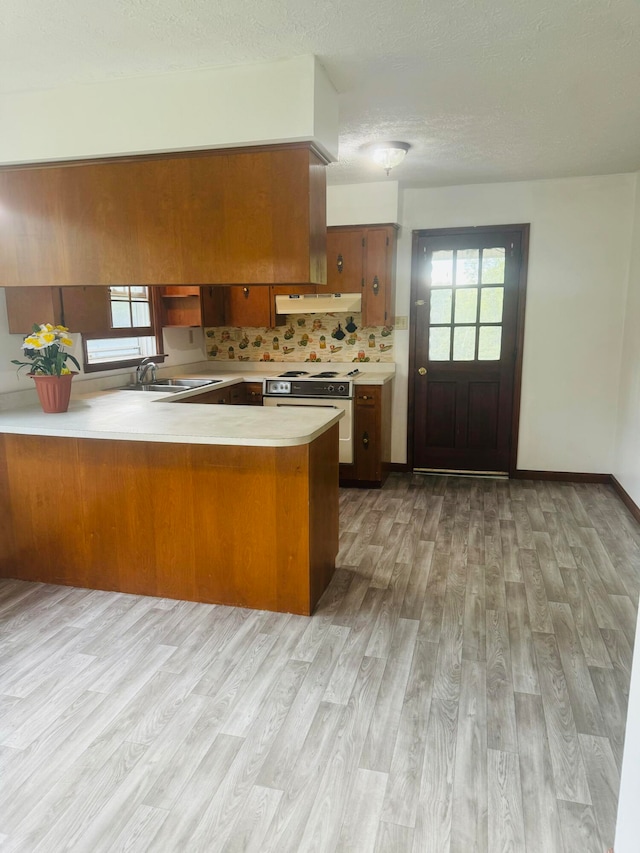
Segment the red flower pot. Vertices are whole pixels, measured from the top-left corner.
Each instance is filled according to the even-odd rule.
[[[62,376],[29,374],[34,381],[42,409],[46,413],[62,413],[67,411],[69,405],[71,389],[71,382],[76,373],[72,373],[60,375]]]

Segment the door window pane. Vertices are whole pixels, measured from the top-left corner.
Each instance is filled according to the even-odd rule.
[[[478,288],[467,288],[469,289],[456,290],[455,299],[455,323],[475,323],[477,320],[477,312]]]
[[[451,327],[432,327],[429,331],[429,361],[450,361],[450,351]]]
[[[431,270],[431,285],[435,287],[447,286],[451,286],[453,282],[453,250],[437,251],[432,253]]]
[[[452,299],[452,289],[443,289],[431,292],[430,309],[430,320],[431,324],[451,323]]]
[[[502,326],[481,326],[479,330],[478,360],[499,360],[501,355],[501,348]]]
[[[498,323],[502,322],[503,312],[504,287],[481,288],[480,323]]]
[[[480,258],[480,253],[479,249],[466,249],[457,251],[456,276],[456,285],[476,284],[479,280]]]
[[[497,247],[495,248],[487,248],[483,249],[482,265],[482,284],[500,284],[504,282],[505,270],[505,251],[504,247]]]
[[[471,361],[475,359],[476,327],[472,326],[455,326],[454,331],[453,361]]]

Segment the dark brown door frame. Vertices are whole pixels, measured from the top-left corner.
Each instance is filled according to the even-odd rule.
[[[414,383],[417,366],[415,360],[415,310],[419,283],[417,276],[418,263],[417,248],[419,237],[430,237],[461,235],[502,230],[519,231],[521,236],[521,264],[518,279],[518,298],[513,400],[513,411],[511,431],[512,438],[510,454],[509,473],[510,478],[516,476],[519,435],[524,329],[529,246],[530,223],[511,225],[500,225],[413,230],[412,235],[411,295],[409,323],[410,336],[409,341],[409,367],[407,450],[408,467],[413,470],[414,454]]]

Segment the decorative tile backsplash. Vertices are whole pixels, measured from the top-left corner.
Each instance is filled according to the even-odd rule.
[[[286,315],[286,325],[272,328],[216,327],[205,328],[205,343],[208,360],[224,360],[276,362],[393,362],[393,326],[361,327],[361,314],[337,314],[306,314]]]

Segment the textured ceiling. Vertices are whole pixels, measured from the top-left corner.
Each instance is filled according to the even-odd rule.
[[[405,140],[413,146],[404,163],[390,174],[404,185],[439,185],[623,172],[640,170],[640,2],[633,0],[409,0],[400,3],[387,0],[262,0],[113,0],[108,3],[86,0],[3,0],[0,40],[0,91],[11,92],[120,77],[285,58],[314,52],[319,58],[340,95],[340,161],[329,169],[330,184],[384,179],[379,167],[368,165],[359,147],[370,141],[387,138]]]

